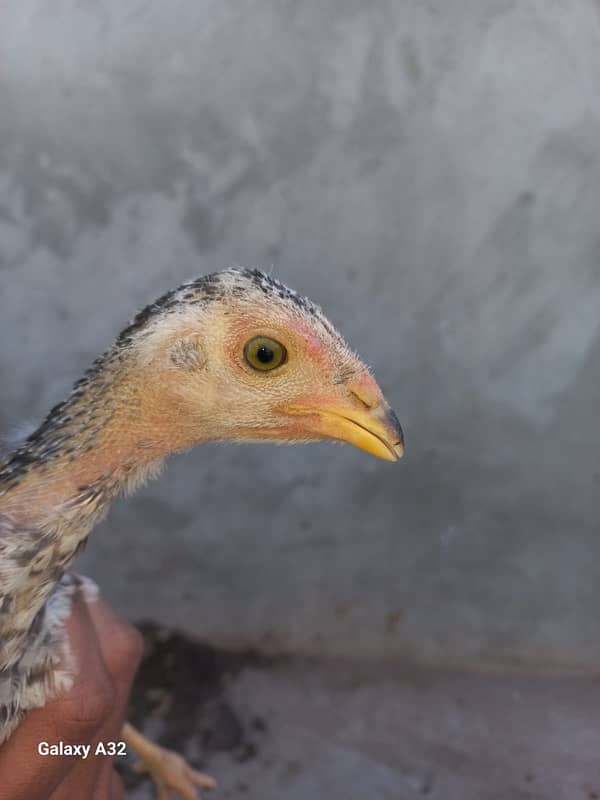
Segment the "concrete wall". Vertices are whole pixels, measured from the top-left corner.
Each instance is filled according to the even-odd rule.
[[[79,566],[100,580],[106,594],[131,618],[156,617],[218,642],[451,663],[596,668],[600,661],[600,223],[600,5],[592,0],[573,3],[458,0],[451,2],[320,0],[93,0],[8,0],[0,28],[0,422],[3,429],[24,418],[40,418],[138,307],[186,278],[233,264],[272,266],[277,276],[317,300],[372,366],[407,431],[407,460],[394,467],[347,448],[207,447],[174,461],[160,481],[118,507],[93,538]]]

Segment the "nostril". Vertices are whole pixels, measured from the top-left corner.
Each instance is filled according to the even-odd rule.
[[[347,382],[347,388],[352,396],[365,408],[369,410],[375,410],[383,401],[381,391],[374,379],[368,372],[363,372],[354,376],[352,380]]]
[[[351,389],[351,394],[366,408],[370,410],[375,406],[369,399],[364,396],[362,396],[358,393],[355,390]]]

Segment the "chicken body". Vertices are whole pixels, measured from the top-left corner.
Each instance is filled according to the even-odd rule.
[[[402,431],[372,376],[316,305],[259,271],[232,269],[206,276],[173,290],[140,312],[74,388],[69,398],[52,410],[39,428],[0,465],[0,742],[8,737],[25,713],[70,686],[75,669],[63,629],[75,584],[67,571],[92,529],[105,515],[114,496],[134,489],[159,470],[166,456],[208,440],[298,442],[331,439],[349,442],[382,458],[395,461],[403,452]]]

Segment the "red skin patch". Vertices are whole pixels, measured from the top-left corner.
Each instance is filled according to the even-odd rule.
[[[330,354],[328,348],[309,323],[294,318],[286,320],[286,332],[285,336],[288,344],[292,346],[297,344],[299,349],[303,350],[307,355],[319,365],[325,367],[329,365]],[[234,342],[231,351],[233,357],[243,349],[243,343],[248,336],[248,330],[255,330],[277,339],[282,337],[276,326],[270,325],[259,317],[247,316],[237,324],[232,326],[235,333]]]
[[[303,321],[299,320],[294,320],[290,327],[297,333],[298,337],[302,340],[309,355],[317,361],[321,363],[327,363],[329,352],[321,338],[316,334],[311,326]]]

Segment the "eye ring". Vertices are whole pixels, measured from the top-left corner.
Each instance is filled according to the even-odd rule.
[[[249,366],[258,371],[272,371],[286,362],[287,358],[287,352],[285,347],[279,342],[269,337],[263,336],[258,336],[249,340],[244,347],[244,357]]]

